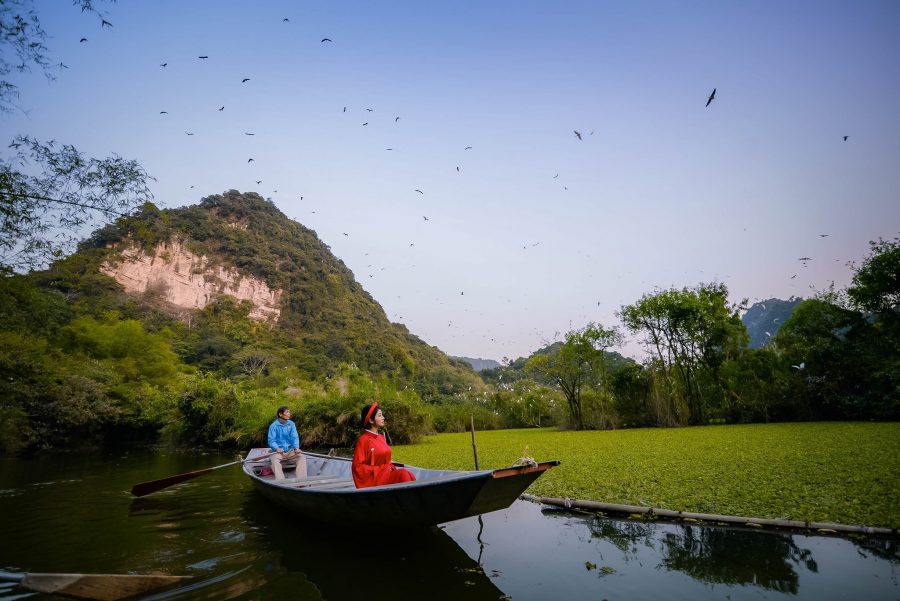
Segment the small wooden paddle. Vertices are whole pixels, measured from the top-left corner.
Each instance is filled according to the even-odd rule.
[[[0,571],[0,580],[17,582],[19,587],[36,592],[53,594],[80,599],[87,599],[103,601],[115,601],[147,593],[192,579],[188,576],[148,575],[98,574],[23,573],[15,573]]]
[[[268,457],[276,453],[272,452],[267,454],[240,460],[204,469],[176,475],[156,480],[139,483],[133,486],[131,493],[137,497],[141,497],[185,481],[202,476],[218,469],[251,461],[257,461]]]

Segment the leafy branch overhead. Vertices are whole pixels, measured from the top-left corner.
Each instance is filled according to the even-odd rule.
[[[115,155],[101,159],[86,157],[71,145],[59,145],[54,141],[45,143],[27,136],[17,136],[9,147],[15,152],[10,158],[0,159],[0,267],[6,270],[22,271],[37,268],[71,251],[79,238],[84,238],[88,227],[97,226],[99,221],[126,214],[153,197],[147,184],[153,180],[138,162]]]

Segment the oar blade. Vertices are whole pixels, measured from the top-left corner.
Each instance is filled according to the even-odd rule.
[[[216,468],[206,468],[208,469],[199,470],[156,480],[135,484],[131,490],[132,494],[137,497],[141,497],[176,484],[201,476],[210,472]]]
[[[28,573],[19,585],[32,591],[55,594],[72,598],[105,601],[115,601],[144,594],[180,583],[191,578],[190,576],[148,575],[85,574]]]

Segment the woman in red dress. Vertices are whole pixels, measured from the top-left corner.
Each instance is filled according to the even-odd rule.
[[[391,461],[391,451],[382,434],[377,433],[384,426],[385,418],[377,403],[374,402],[363,407],[361,414],[361,423],[364,430],[356,444],[352,464],[352,474],[354,482],[357,488],[362,488],[413,481],[415,477],[409,470],[395,466]]]

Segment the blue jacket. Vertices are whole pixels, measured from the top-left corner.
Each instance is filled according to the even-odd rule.
[[[268,429],[268,444],[271,450],[275,452],[278,448],[287,451],[300,448],[300,440],[295,423],[291,420],[286,420],[284,424],[280,423],[280,419],[275,419]]]

